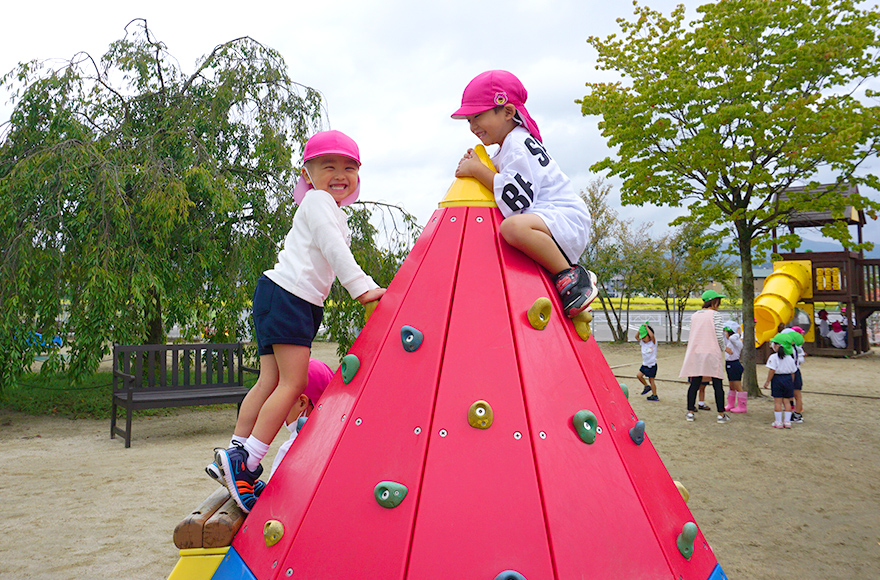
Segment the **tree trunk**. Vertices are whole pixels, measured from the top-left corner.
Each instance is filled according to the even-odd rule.
[[[147,344],[164,344],[165,338],[162,320],[162,312],[161,297],[155,286],[150,289],[149,294],[151,301],[147,308],[146,315]]]
[[[742,272],[742,295],[743,327],[744,331],[743,340],[743,349],[741,355],[741,360],[744,370],[742,381],[744,390],[752,397],[762,397],[757,378],[755,339],[754,306],[755,290],[751,249],[751,232],[744,221],[738,220],[735,223],[737,233]]]

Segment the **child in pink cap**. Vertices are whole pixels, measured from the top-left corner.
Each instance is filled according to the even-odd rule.
[[[305,147],[303,170],[292,195],[299,206],[274,267],[266,271],[258,281],[253,299],[253,318],[260,362],[260,376],[242,403],[229,449],[215,449],[214,462],[233,498],[246,514],[257,500],[253,489],[263,469],[260,463],[288,414],[307,387],[310,347],[322,321],[324,301],[327,297],[334,279],[338,278],[351,296],[363,304],[380,299],[384,292],[358,265],[349,248],[351,236],[345,212],[339,207],[351,203],[358,197],[360,184],[358,173],[360,165],[359,149],[351,138],[338,131],[323,131],[312,136]],[[212,464],[207,469],[211,476]]]
[[[498,144],[500,148],[492,158],[497,173],[482,163],[470,148],[461,160],[454,174],[458,177],[474,177],[494,193],[496,203],[503,216],[500,232],[505,241],[530,257],[552,274],[566,314],[571,318],[586,309],[598,293],[596,275],[576,263],[586,248],[591,220],[586,204],[575,192],[571,182],[544,148],[538,128],[525,107],[527,92],[517,77],[504,70],[492,70],[480,74],[469,83],[463,93],[461,106],[451,118],[468,120],[472,132],[486,145]]]

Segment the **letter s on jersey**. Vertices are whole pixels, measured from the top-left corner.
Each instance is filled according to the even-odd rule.
[[[546,167],[550,163],[550,158],[542,144],[533,138],[531,137],[527,137],[524,142],[531,154],[537,157],[539,162],[542,167]]]

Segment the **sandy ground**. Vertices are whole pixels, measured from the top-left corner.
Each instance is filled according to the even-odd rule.
[[[646,402],[634,377],[641,360],[637,345],[602,345],[602,350],[617,375],[630,387],[632,404],[673,478],[682,482],[690,492],[689,507],[729,578],[872,579],[880,578],[880,385],[880,355],[876,351],[855,360],[810,358],[805,366],[805,422],[789,430],[771,429],[772,399],[749,400],[749,412],[724,425],[715,423],[715,412],[701,412],[694,423],[684,421],[686,385],[677,379],[684,348],[659,346],[659,402]],[[167,578],[180,556],[172,541],[173,528],[217,486],[202,472],[213,447],[227,443],[236,416],[233,410],[181,411],[172,416],[135,419],[132,447],[126,450],[120,439],[109,439],[109,422],[36,417],[0,411],[0,441],[6,457],[0,489],[8,501],[0,519],[0,578],[91,578],[148,579]],[[313,355],[336,368],[335,344],[318,344]],[[277,438],[269,458],[283,439]]]

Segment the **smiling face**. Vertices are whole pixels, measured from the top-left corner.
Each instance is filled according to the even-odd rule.
[[[518,125],[513,119],[516,110],[514,106],[509,103],[501,107],[496,107],[478,114],[472,115],[468,115],[466,118],[469,123],[470,129],[480,140],[484,145],[501,144],[505,137]]]
[[[338,204],[354,192],[358,183],[358,175],[359,167],[356,161],[346,156],[333,154],[319,156],[306,162],[303,171],[304,178],[316,189],[327,191]]]

